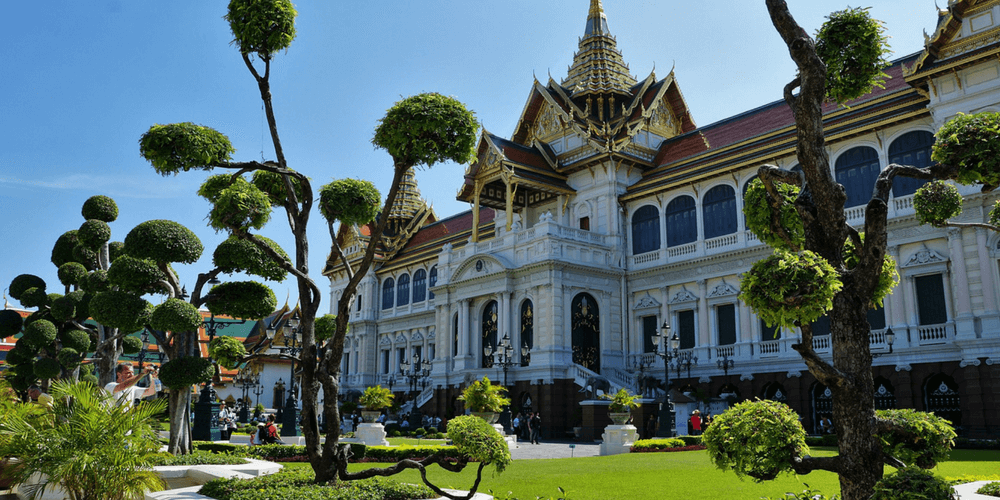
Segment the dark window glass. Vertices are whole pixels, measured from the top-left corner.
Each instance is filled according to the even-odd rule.
[[[921,168],[927,167],[934,163],[930,160],[931,150],[934,143],[934,137],[932,133],[924,131],[913,131],[898,137],[889,147],[889,162],[901,165],[906,165]],[[926,180],[900,176],[896,176],[893,181],[892,196],[899,197],[911,195],[926,182]]]
[[[389,309],[393,307],[394,296],[395,288],[395,284],[393,278],[389,278],[384,281],[383,285],[382,296],[382,309]]]
[[[452,356],[458,356],[459,344],[459,317],[457,313],[453,317],[453,347]]]
[[[867,311],[867,317],[871,330],[883,330],[886,326],[885,316],[883,307],[875,307]]]
[[[429,276],[429,288],[433,288],[436,284],[438,279],[438,274],[437,267],[433,266],[430,271]],[[429,290],[429,299],[434,299],[435,295],[434,292]]]
[[[530,300],[526,300],[522,303],[521,310],[521,325],[520,346],[514,346],[517,351],[520,347],[527,346],[529,350],[534,347],[533,332],[533,305]],[[530,351],[528,356],[522,356],[521,361],[521,366],[528,366],[530,362]]]
[[[948,319],[945,304],[945,299],[942,276],[941,274],[932,274],[934,275],[919,276],[914,279],[916,288],[918,313],[920,325],[929,325],[946,323]]]
[[[780,329],[775,326],[768,326],[764,320],[760,320],[761,330],[761,340],[766,341],[777,340],[781,338],[781,333]]]
[[[350,352],[344,352],[343,357],[343,366],[342,371],[344,375],[348,375],[350,371]]]
[[[830,320],[828,315],[824,315],[815,321],[812,325],[813,336],[830,335],[831,331],[831,325]]]
[[[718,331],[718,341],[719,345],[731,345],[736,343],[736,331],[735,308],[735,304],[725,304],[716,307]]]
[[[658,334],[659,327],[656,316],[646,316],[642,318],[643,322],[643,352],[649,353],[656,351],[656,346],[654,342],[653,337]]]
[[[579,228],[582,230],[590,231],[589,217],[581,217],[579,220]]]
[[[361,312],[360,311],[362,310],[362,296],[360,295],[356,296],[357,311]]]
[[[409,304],[409,290],[410,278],[408,274],[404,274],[399,279],[397,286],[397,294],[396,301],[398,306],[401,306]]]
[[[426,271],[419,269],[413,274],[413,302],[418,303],[424,301],[426,297]]]
[[[636,255],[660,249],[660,236],[659,211],[655,206],[649,205],[645,205],[637,210],[633,216],[632,221],[632,247],[633,255]]]
[[[737,229],[735,191],[729,185],[720,185],[709,190],[704,199],[703,205],[704,239],[709,239],[729,234],[735,233]]]
[[[679,349],[687,349],[694,348],[696,341],[695,318],[693,310],[686,310],[677,313],[680,344]]]
[[[390,350],[382,350],[382,374],[388,374],[390,370]]]
[[[667,246],[670,247],[682,245],[696,241],[697,237],[697,228],[695,200],[689,196],[682,196],[671,201],[666,208],[666,216]]]
[[[845,187],[847,194],[847,200],[845,204],[845,208],[855,207],[867,203],[871,198],[876,180],[881,170],[877,151],[870,147],[860,146],[848,150],[837,159],[835,169],[837,182]]]

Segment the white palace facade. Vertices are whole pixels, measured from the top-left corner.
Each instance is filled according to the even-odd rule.
[[[672,387],[697,398],[769,398],[785,401],[801,414],[808,430],[830,409],[829,392],[811,376],[792,346],[799,332],[770,330],[738,297],[741,274],[771,251],[745,228],[741,196],[762,163],[795,169],[793,118],[784,102],[772,103],[703,127],[695,126],[674,75],[633,78],[615,45],[600,0],[591,0],[584,35],[564,80],[534,81],[514,133],[505,138],[484,130],[478,144],[478,160],[467,169],[457,197],[473,206],[470,211],[440,219],[420,197],[413,176],[407,178],[373,268],[362,280],[352,309],[343,368],[345,391],[393,381],[393,391],[412,398],[422,412],[448,417],[465,411],[457,397],[470,381],[486,376],[507,383],[515,408],[542,412],[548,437],[559,437],[582,422],[581,389],[596,374],[636,391],[636,368],[663,381],[665,364],[655,353],[651,337],[666,320],[680,339],[680,351],[698,360],[689,366],[669,368]],[[919,184],[897,180],[889,208],[889,249],[902,279],[882,308],[869,313],[878,406],[924,409],[950,418],[965,435],[1000,434],[1000,235],[979,228],[939,229],[916,223],[911,196]],[[825,126],[831,163],[848,194],[848,221],[859,226],[877,173],[891,162],[927,166],[935,130],[956,113],[1000,111],[1000,1],[961,0],[936,13],[938,25],[922,50],[893,62],[886,86],[843,107],[828,106]],[[997,196],[967,187],[962,222],[984,222]],[[347,227],[337,237],[353,260],[369,242],[368,227]],[[337,303],[347,279],[341,265],[331,259],[323,273],[331,280],[331,303]],[[485,352],[505,337],[513,347],[506,372]],[[830,356],[829,324],[816,323],[816,351]],[[412,373],[414,357],[422,361],[419,380],[400,375],[401,367]],[[891,353],[884,334],[889,327],[895,333]],[[725,371],[718,360],[733,360]]]

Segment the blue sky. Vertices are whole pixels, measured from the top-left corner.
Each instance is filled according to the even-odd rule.
[[[62,291],[49,255],[57,236],[83,223],[79,208],[88,197],[102,193],[116,199],[122,215],[110,226],[118,242],[139,222],[167,218],[187,225],[200,236],[207,250],[198,264],[176,266],[184,283],[193,287],[197,274],[211,268],[211,250],[225,238],[205,225],[209,205],[193,193],[208,174],[196,172],[161,178],[138,154],[138,138],[151,124],[190,121],[221,130],[235,143],[237,160],[273,158],[257,88],[234,47],[225,20],[226,0],[181,0],[162,2],[116,0],[20,2],[5,6],[0,42],[0,213],[5,220],[0,245],[0,289],[20,273],[38,274],[48,282],[50,291]],[[311,176],[315,187],[340,177],[371,179],[386,194],[391,177],[391,159],[369,143],[375,126],[387,108],[402,97],[432,90],[463,100],[489,131],[509,137],[525,104],[533,78],[563,80],[583,31],[590,0],[567,0],[486,2],[462,0],[345,2],[324,0],[296,1],[298,36],[288,51],[277,56],[272,65],[272,91],[279,131],[290,166]],[[655,69],[658,79],[673,69],[696,124],[702,126],[779,99],[795,69],[767,16],[763,1],[670,2],[603,0],[609,24],[632,74],[642,79]],[[921,50],[924,30],[931,32],[937,22],[934,0],[868,0],[874,16],[886,22],[895,58]],[[444,217],[470,208],[454,199],[465,166],[445,163],[416,173],[422,194]],[[331,240],[318,212],[309,224],[311,273],[326,295],[329,287],[320,274]],[[847,5],[823,0],[791,0],[791,10],[811,33],[828,13]],[[277,212],[263,234],[294,250],[283,215]],[[297,298],[293,280],[272,285],[280,302]],[[321,311],[331,307],[325,294]]]

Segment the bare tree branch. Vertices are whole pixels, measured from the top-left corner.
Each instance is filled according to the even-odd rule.
[[[798,474],[807,474],[816,470],[823,470],[836,473],[840,473],[841,469],[841,460],[839,456],[825,457],[818,457],[806,456],[793,458],[792,465],[793,470]]]
[[[802,333],[802,342],[790,346],[799,353],[810,370],[820,382],[829,387],[842,387],[847,381],[847,376],[817,355],[812,346],[813,336],[811,324],[800,325]]]

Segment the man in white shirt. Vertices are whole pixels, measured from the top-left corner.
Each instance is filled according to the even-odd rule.
[[[145,366],[139,374],[135,374],[131,363],[120,363],[116,369],[116,375],[117,381],[107,384],[104,388],[121,402],[122,401],[129,406],[133,405],[135,399],[139,399],[156,394],[155,384],[151,383],[149,387],[138,387],[134,385],[147,373],[155,378],[156,375],[154,366]]]

